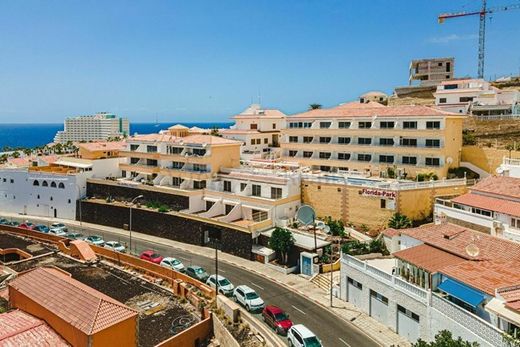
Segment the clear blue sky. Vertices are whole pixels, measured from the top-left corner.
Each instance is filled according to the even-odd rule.
[[[479,9],[480,1],[440,0],[359,1],[349,0],[184,0],[126,0],[95,1],[79,0],[1,0],[0,5],[0,122],[61,122],[67,115],[109,111],[129,117],[131,121],[154,121],[156,113],[160,121],[211,121],[224,120],[245,108],[260,92],[264,106],[279,108],[288,113],[302,111],[313,101],[328,106],[353,99],[363,92],[376,89],[391,92],[396,85],[406,85],[409,59],[436,56],[455,56],[457,76],[475,75],[476,67],[478,17],[456,19],[439,26],[436,17],[439,12]],[[520,67],[520,10],[496,13],[488,23],[486,77],[513,73],[517,75]],[[516,0],[489,0],[490,6],[520,2]]]

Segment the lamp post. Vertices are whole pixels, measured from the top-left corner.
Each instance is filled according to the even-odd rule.
[[[76,187],[78,190],[79,214],[80,230],[83,231],[82,222],[82,196],[80,184],[76,183]]]
[[[129,254],[131,254],[132,250],[132,207],[136,200],[143,198],[143,195],[138,195],[132,200],[130,204],[129,215]]]

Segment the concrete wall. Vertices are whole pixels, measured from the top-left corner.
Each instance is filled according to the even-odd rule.
[[[166,340],[155,346],[156,347],[176,347],[180,346],[191,347],[197,347],[201,345],[203,341],[207,339],[212,333],[215,320],[212,315],[207,318],[185,330],[167,340]]]
[[[497,169],[502,163],[503,157],[509,157],[511,154],[511,158],[516,159],[520,158],[520,151],[511,151],[511,153],[508,150],[502,149],[474,146],[463,146],[462,149],[462,161],[466,161],[471,163],[491,174],[495,174]]]

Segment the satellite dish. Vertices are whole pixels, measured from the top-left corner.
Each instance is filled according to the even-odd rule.
[[[302,205],[298,210],[296,214],[296,219],[301,223],[306,226],[308,226],[314,223],[316,216],[314,209],[311,206],[307,205]]]
[[[480,250],[474,243],[470,243],[465,249],[467,254],[472,257],[476,257],[479,255],[480,251]]]
[[[453,162],[453,158],[451,157],[447,157],[446,161],[448,164],[452,164]]]
[[[496,169],[496,171],[498,174],[502,174],[504,172],[503,168],[499,167]]]
[[[325,225],[323,229],[323,230],[326,234],[330,234],[331,232],[330,227],[327,225]]]

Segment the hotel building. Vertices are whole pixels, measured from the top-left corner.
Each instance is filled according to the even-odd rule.
[[[352,102],[332,108],[312,110],[286,118],[287,128],[282,131],[281,146],[283,160],[300,163],[313,169],[329,172],[362,172],[374,175],[386,176],[390,168],[399,177],[413,177],[420,173],[435,173],[439,178],[446,177],[449,168],[459,166],[462,143],[462,129],[464,116],[446,112],[424,106],[386,106],[376,103],[363,103]]]
[[[86,141],[106,140],[110,138],[127,136],[129,133],[129,123],[128,119],[119,117],[114,114],[103,112],[92,115],[70,117],[65,119],[63,131],[58,131],[54,139],[54,142],[59,143],[65,143],[69,141],[75,142]]]

